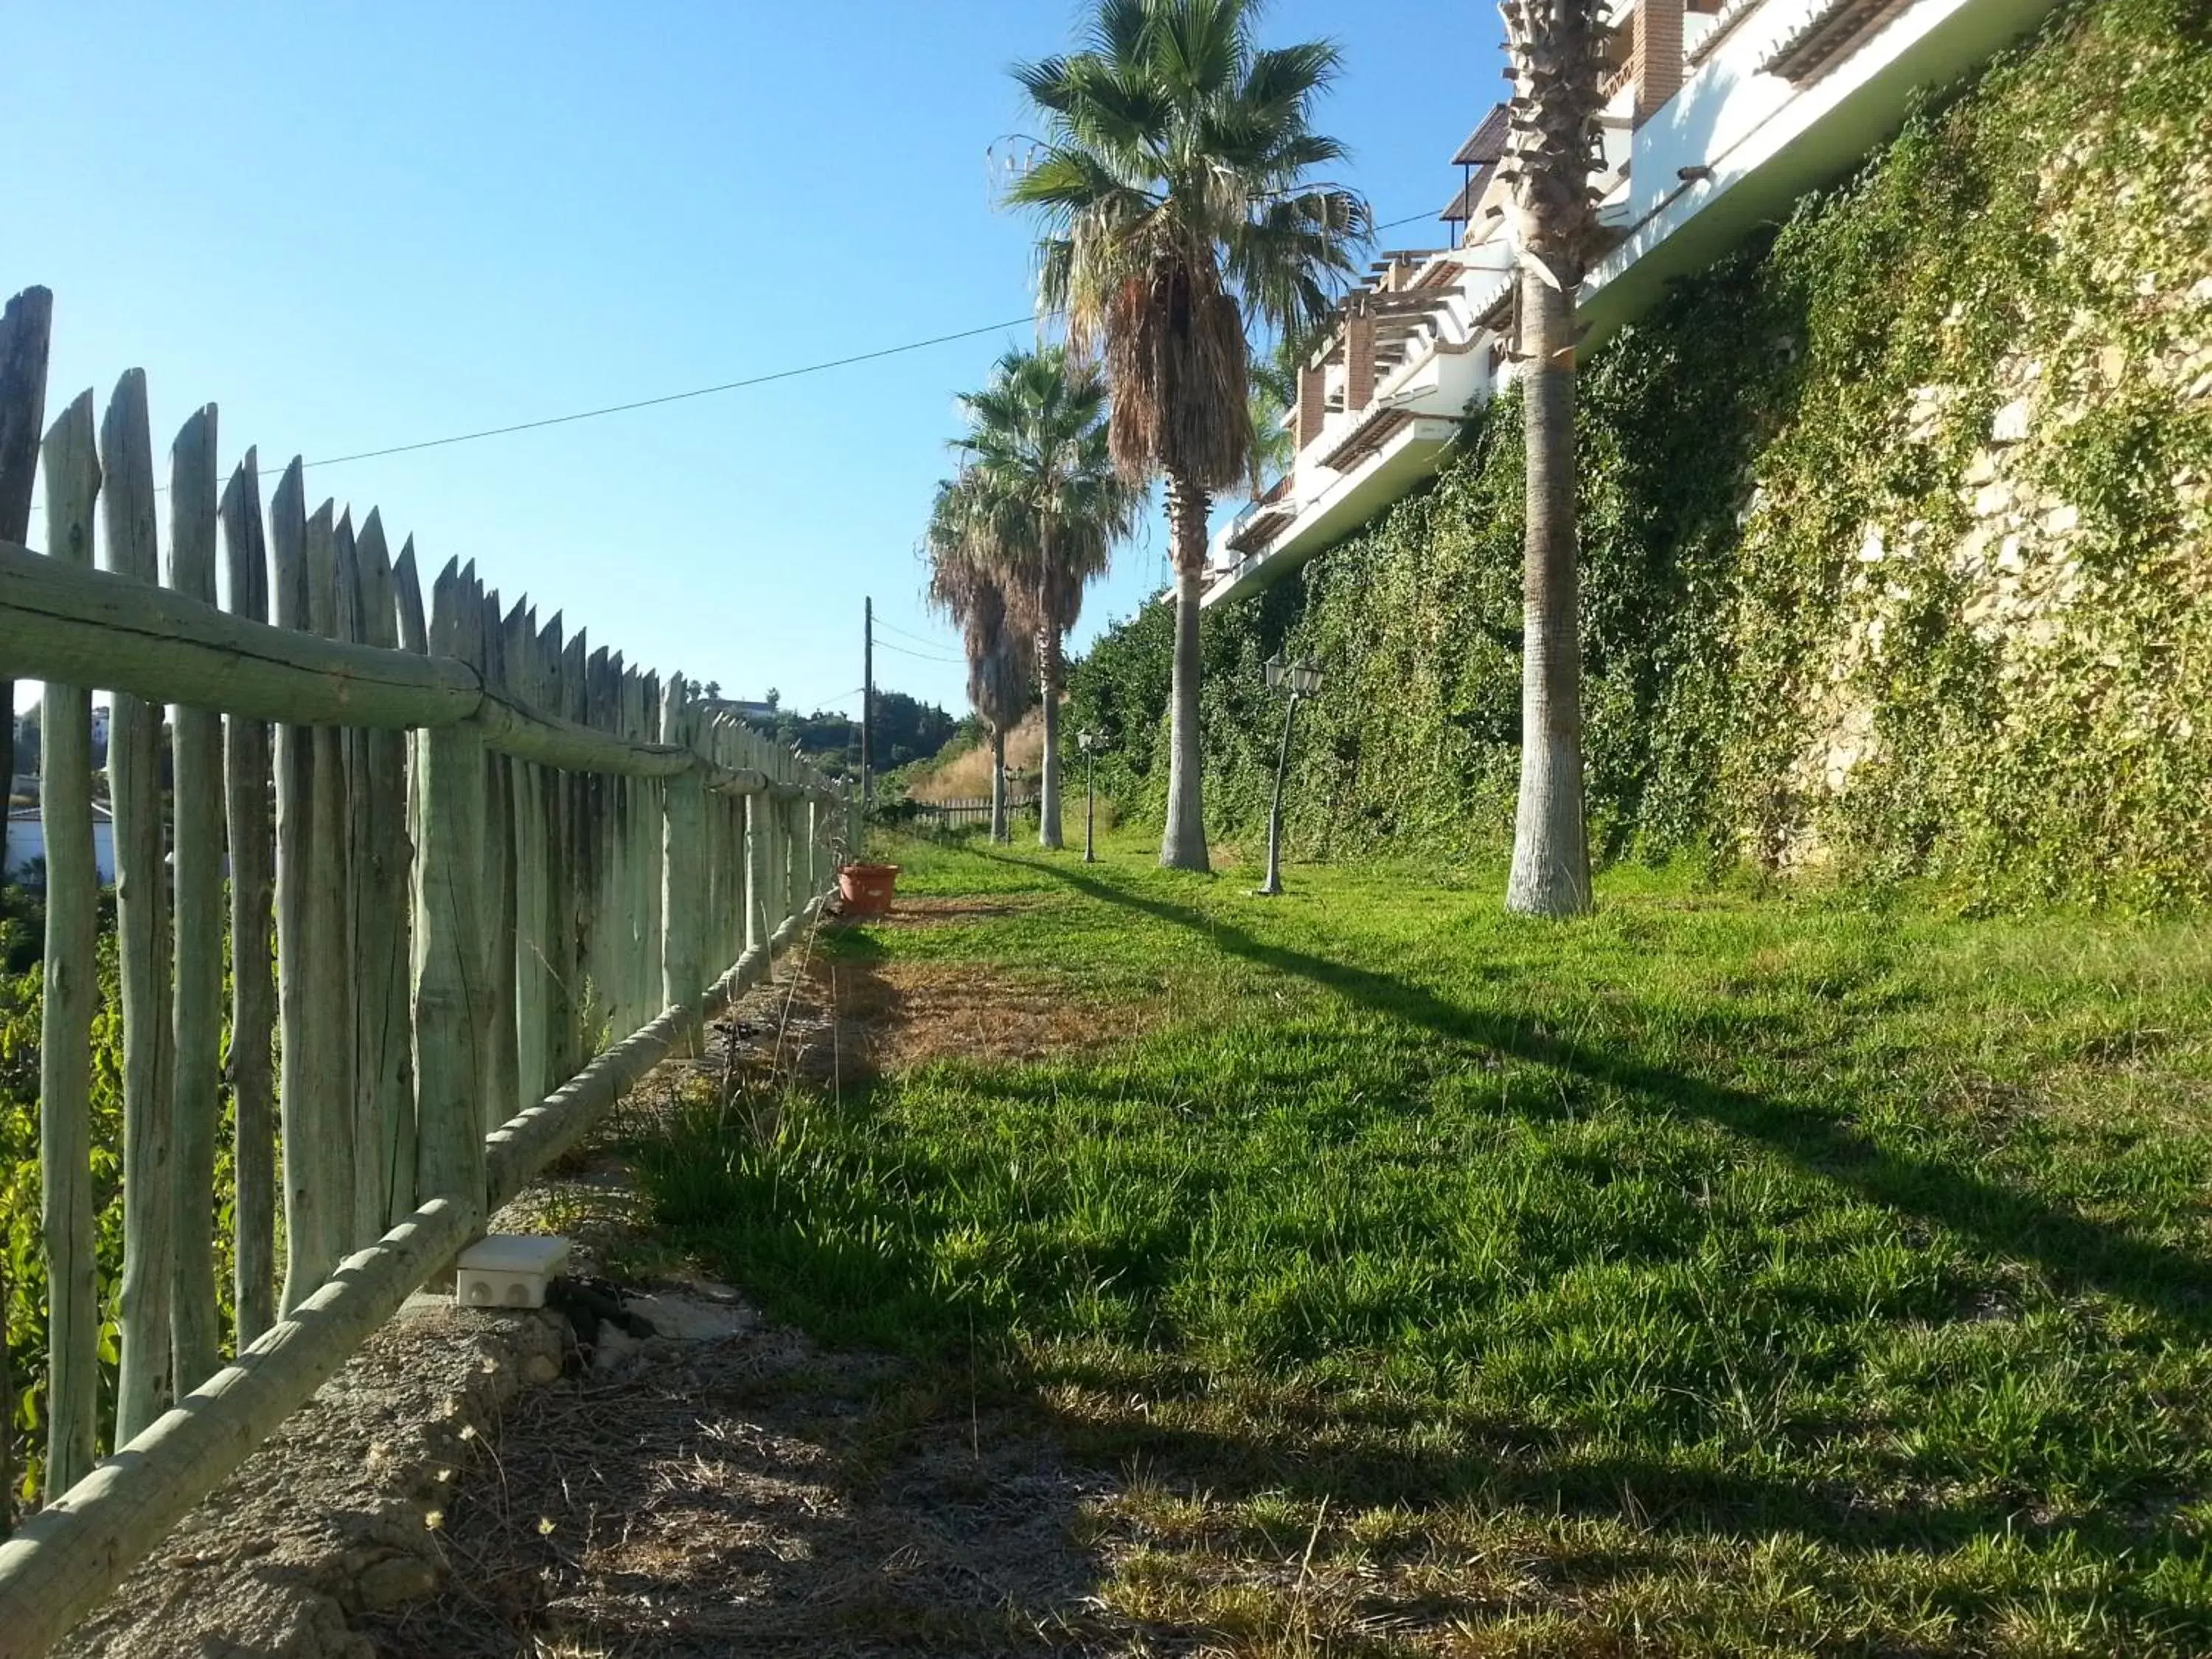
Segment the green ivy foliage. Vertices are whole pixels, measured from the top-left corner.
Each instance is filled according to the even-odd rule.
[[[1947,100],[1928,104],[1855,176],[1693,280],[1587,357],[1579,388],[1586,737],[1594,842],[1603,856],[1937,875],[1994,902],[2064,896],[2138,905],[2212,897],[2212,9],[2201,0],[2081,0]],[[1457,860],[1507,845],[1518,757],[1522,458],[1517,404],[1510,395],[1477,414],[1437,478],[1258,599],[1209,611],[1203,629],[1207,803],[1216,836],[1249,836],[1264,819],[1280,718],[1258,665],[1278,647],[1320,658],[1330,678],[1302,722],[1290,830],[1303,856],[1381,849]],[[1127,813],[1162,810],[1170,624],[1155,605],[1103,637],[1072,675],[1075,728],[1099,724],[1121,744],[1099,775]]]
[[[13,1419],[0,1427],[11,1439],[11,1467],[18,1478],[15,1498],[29,1501],[42,1482],[46,1419],[46,1263],[41,1232],[39,1094],[43,967],[37,958],[44,909],[31,894],[0,888],[0,1284],[5,1334],[0,1361],[9,1365]],[[104,1316],[99,1345],[102,1376],[100,1431],[103,1448],[112,1435],[119,1336],[115,1317],[123,1255],[121,1170],[122,1037],[114,934],[105,924],[99,936],[99,994],[91,1031],[90,1151],[98,1293]]]

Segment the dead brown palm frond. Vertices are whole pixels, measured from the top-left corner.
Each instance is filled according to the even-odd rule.
[[[932,562],[929,599],[961,629],[968,665],[968,690],[975,711],[996,732],[1003,734],[1026,712],[1034,672],[1034,652],[1010,613],[999,542],[1005,528],[1001,511],[970,474],[941,485],[927,543]]]

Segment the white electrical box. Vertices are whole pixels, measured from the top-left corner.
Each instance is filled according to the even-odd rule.
[[[556,1236],[494,1235],[462,1251],[456,1263],[455,1303],[465,1307],[537,1309],[544,1307],[548,1281],[566,1265],[570,1241]]]

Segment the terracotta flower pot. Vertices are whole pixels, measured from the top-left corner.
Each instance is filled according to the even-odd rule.
[[[842,866],[839,871],[840,892],[844,913],[848,917],[860,918],[884,915],[891,908],[895,896],[896,880],[900,866],[890,865],[856,864]]]

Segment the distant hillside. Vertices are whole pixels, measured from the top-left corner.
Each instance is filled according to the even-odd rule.
[[[872,763],[878,774],[935,757],[960,730],[960,722],[942,708],[900,692],[879,689],[875,692]],[[817,711],[810,715],[779,708],[771,721],[757,719],[754,723],[769,730],[784,748],[797,743],[810,761],[832,776],[858,774],[860,737],[858,720],[839,711]]]
[[[960,744],[951,746],[935,765],[918,769],[907,779],[907,793],[912,799],[926,801],[984,799],[990,794],[992,750],[987,736],[976,726],[963,730]],[[1042,709],[1034,709],[1008,734],[1007,763],[1010,771],[1034,779],[1041,767],[1042,746]]]

